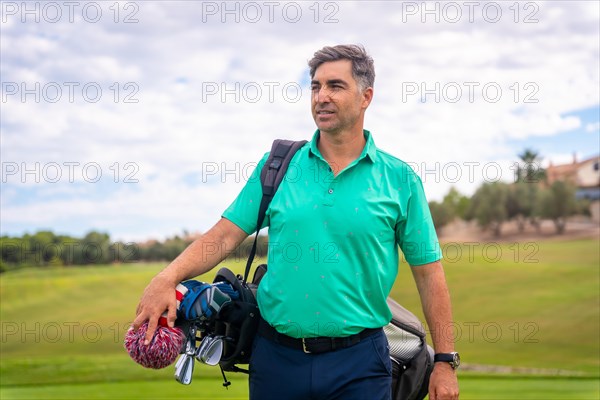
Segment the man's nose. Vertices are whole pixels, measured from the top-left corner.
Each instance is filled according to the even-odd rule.
[[[325,103],[330,101],[330,92],[327,88],[323,87],[318,89],[313,90],[313,97],[315,102],[320,103]]]

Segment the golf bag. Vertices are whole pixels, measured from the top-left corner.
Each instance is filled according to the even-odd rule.
[[[213,283],[224,282],[229,283],[240,296],[237,300],[231,302],[230,306],[223,309],[216,320],[213,331],[214,335],[222,336],[229,339],[224,341],[223,352],[219,364],[224,371],[243,372],[236,364],[249,364],[250,350],[257,329],[260,316],[258,306],[253,293],[241,278],[234,275],[232,271],[226,268],[221,268],[217,273]]]
[[[389,297],[386,302],[392,313],[392,319],[389,324],[384,327],[384,332],[388,340],[392,365],[392,400],[422,400],[428,393],[429,378],[433,369],[434,350],[426,343],[426,333],[421,322],[416,316]]]
[[[249,364],[251,346],[257,330],[260,314],[254,293],[240,275],[236,275],[227,268],[221,268],[217,273],[212,284],[191,280],[180,283],[187,289],[182,296],[178,307],[176,325],[182,329],[186,336],[185,346],[180,350],[181,356],[175,367],[175,377],[178,382],[187,385],[191,383],[195,359],[209,365],[219,365],[222,371],[225,388],[230,384],[225,375],[225,371],[236,372],[249,372],[236,364]],[[199,341],[201,346],[196,346]]]

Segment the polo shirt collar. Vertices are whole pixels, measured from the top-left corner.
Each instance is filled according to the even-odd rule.
[[[363,130],[364,138],[365,136],[366,143],[361,154],[356,161],[359,161],[366,157],[367,157],[373,162],[375,161],[377,149],[371,134],[369,130]],[[314,134],[311,141],[310,151],[313,155],[318,157],[323,160],[324,159],[317,146],[320,135],[320,131],[321,130],[317,129]]]

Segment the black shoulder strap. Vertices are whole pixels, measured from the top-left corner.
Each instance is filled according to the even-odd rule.
[[[257,241],[259,232],[265,217],[266,211],[272,199],[284,177],[289,166],[291,160],[297,151],[307,142],[306,140],[298,141],[294,141],[279,139],[275,139],[272,145],[271,151],[261,171],[260,177],[261,181],[263,195],[260,203],[257,221],[256,232],[252,248],[247,263],[244,276],[244,282],[246,282],[249,274],[252,263],[256,253]]]

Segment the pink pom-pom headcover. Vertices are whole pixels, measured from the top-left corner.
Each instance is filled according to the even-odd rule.
[[[146,331],[148,327],[147,321],[135,332],[132,327],[127,332],[124,345],[131,358],[139,364],[147,368],[158,369],[164,368],[172,364],[176,359],[179,354],[185,340],[185,335],[179,327],[172,328],[163,326],[159,326],[154,335],[151,342],[147,345],[144,345]]]
[[[141,325],[139,329],[135,332],[132,327],[127,331],[124,342],[124,345],[131,358],[137,363],[147,368],[158,369],[164,368],[172,364],[180,353],[186,338],[184,333],[181,328],[177,327],[172,328],[168,327],[167,322],[166,313],[159,320],[159,324],[150,343],[144,346],[145,337],[148,326],[148,321]],[[185,286],[179,284],[176,289],[177,307],[179,307],[181,300],[188,290]]]

